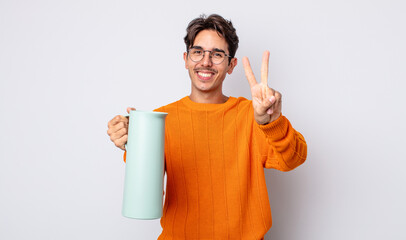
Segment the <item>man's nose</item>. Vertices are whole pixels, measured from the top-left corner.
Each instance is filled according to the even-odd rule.
[[[211,57],[209,56],[211,55],[210,52],[206,52],[205,51],[204,56],[202,60],[202,65],[205,66],[211,66],[213,64],[212,61]]]

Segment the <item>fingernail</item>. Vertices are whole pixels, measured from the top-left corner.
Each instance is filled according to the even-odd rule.
[[[274,103],[275,101],[275,97],[273,96],[272,95],[270,99],[269,99],[271,103]]]
[[[272,109],[268,109],[267,112],[267,114],[272,114],[273,112],[273,110]]]

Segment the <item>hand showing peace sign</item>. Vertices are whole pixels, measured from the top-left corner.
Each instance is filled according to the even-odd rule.
[[[254,117],[257,123],[261,125],[267,124],[279,118],[281,114],[281,94],[273,89],[268,87],[268,73],[269,55],[269,51],[265,51],[263,55],[262,61],[261,72],[261,81],[259,84],[256,80],[251,68],[250,63],[247,57],[245,57],[242,59],[246,77],[247,77],[251,90],[252,100],[254,111]]]

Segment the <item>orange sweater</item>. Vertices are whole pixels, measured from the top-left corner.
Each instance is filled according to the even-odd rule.
[[[230,97],[225,104],[203,104],[192,102],[188,96],[178,101],[155,110],[167,113],[165,139],[165,155],[167,179],[167,185],[163,216],[160,221],[164,232],[157,238],[161,240],[196,239],[232,239],[253,240],[261,239],[270,228],[272,224],[271,213],[263,168],[273,168],[283,171],[290,171],[305,161],[307,153],[307,145],[302,135],[293,129],[289,121],[283,116],[268,125],[258,125],[254,119],[252,102],[244,98],[238,98]]]

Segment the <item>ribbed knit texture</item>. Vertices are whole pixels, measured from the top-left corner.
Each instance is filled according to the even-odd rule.
[[[260,126],[254,120],[252,102],[244,98],[238,98],[230,97],[225,104],[203,104],[192,102],[189,97],[185,98],[156,110],[169,113],[166,119],[165,153],[167,180],[167,185],[163,216],[160,221],[164,232],[157,238],[161,240],[208,239],[257,240],[262,238],[272,225],[271,212],[263,168],[274,168],[283,171],[290,171],[305,161],[307,153],[307,145],[302,135],[293,129],[288,120],[283,115],[275,121],[267,125]]]

